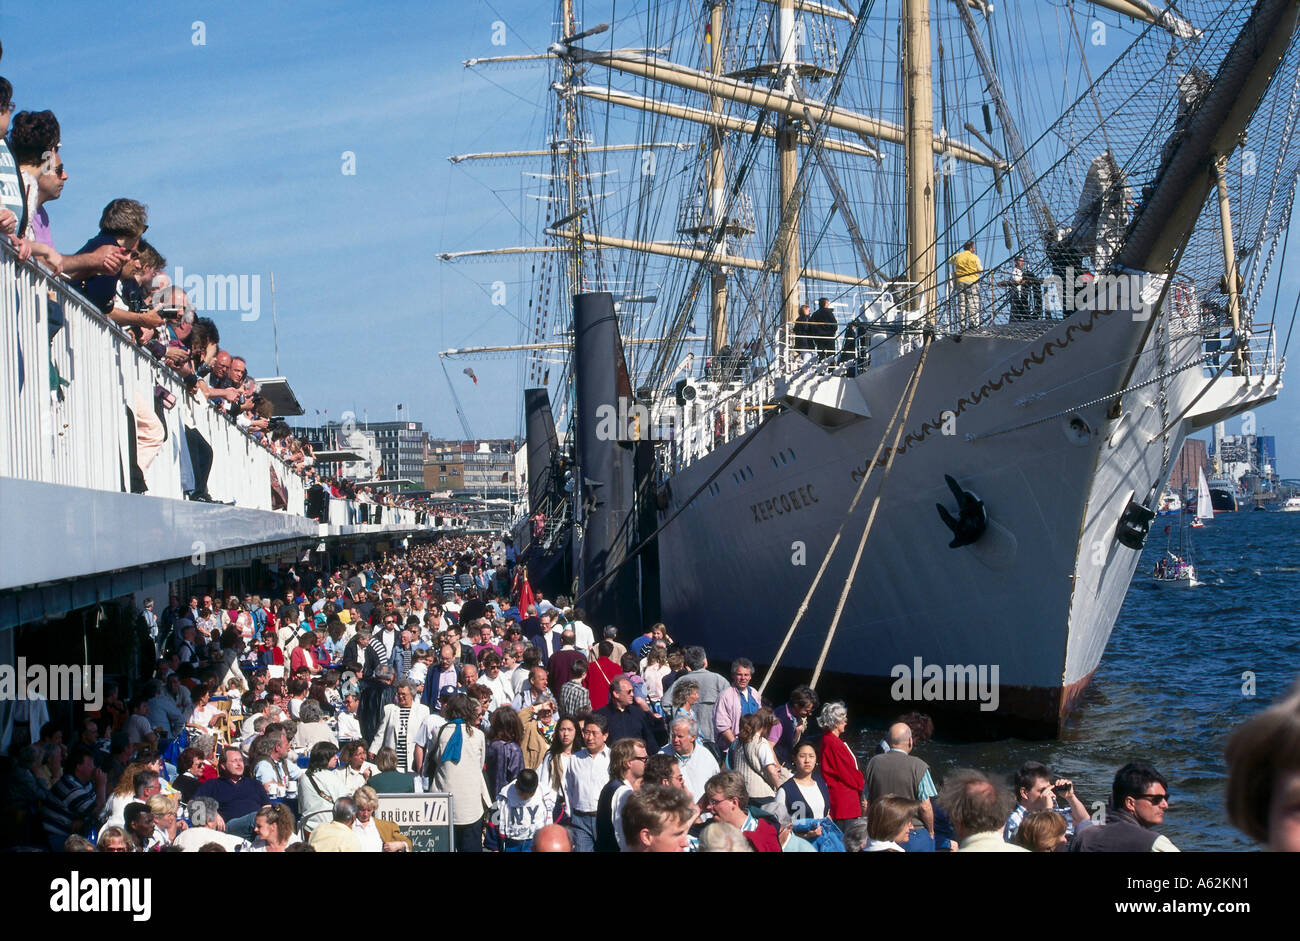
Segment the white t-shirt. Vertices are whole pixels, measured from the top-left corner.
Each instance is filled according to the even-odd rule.
[[[360,740],[362,736],[357,715],[344,711],[337,716],[337,727],[338,737],[340,741]]]
[[[554,793],[544,790],[541,786],[528,798],[521,797],[512,781],[500,790],[493,812],[493,817],[505,838],[522,841],[533,839],[537,831],[551,822],[555,801]]]
[[[128,718],[125,728],[129,743],[133,745],[146,740],[148,736],[153,735],[153,729],[148,717],[144,715],[133,715]]]
[[[176,835],[173,845],[180,846],[184,852],[196,852],[208,843],[215,842],[223,846],[229,851],[237,851],[246,846],[248,842],[237,836],[206,827],[192,827]]]
[[[794,781],[795,785],[802,797],[810,819],[819,819],[826,815],[825,801],[815,780],[810,779],[806,782]]]
[[[416,733],[415,744],[427,750],[430,742],[435,739],[438,731],[448,721],[440,715],[434,712],[422,723],[420,728]]]
[[[480,677],[479,683],[492,691],[493,697],[491,705],[493,709],[510,703],[515,692],[507,674],[498,669],[496,679],[490,678],[485,674]]]
[[[351,795],[359,788],[366,785],[369,777],[378,773],[377,767],[369,761],[364,761],[360,770],[353,770],[350,766],[342,768],[344,793]]]
[[[548,751],[544,756],[540,765],[536,770],[539,778],[539,791],[543,791],[556,800],[564,784],[563,776],[567,773],[573,757],[573,753],[561,755],[561,779],[557,781],[551,779],[551,756]]]
[[[595,643],[595,638],[594,633],[591,628],[581,621],[574,619],[569,626],[574,630],[575,636],[575,646],[577,650],[584,651],[589,650]]]
[[[511,689],[511,698],[517,695],[519,691],[528,680],[528,669],[521,665],[513,670],[509,675],[509,681]]]
[[[627,847],[622,818],[624,808],[633,791],[632,787],[625,783],[613,794],[612,807],[612,823],[616,841],[620,851],[627,852]]]
[[[240,851],[247,852],[263,853],[267,851],[267,844],[260,838],[242,847]],[[292,845],[301,841],[297,834],[292,834],[286,846]]]
[[[359,841],[361,852],[383,852],[383,842],[372,817],[368,824],[363,825],[358,819],[353,821],[352,828]]]

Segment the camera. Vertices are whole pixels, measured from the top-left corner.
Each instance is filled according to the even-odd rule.
[[[157,309],[157,314],[165,320],[179,320],[184,311],[180,308],[168,306]]]

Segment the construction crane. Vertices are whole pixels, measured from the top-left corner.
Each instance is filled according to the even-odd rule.
[[[445,376],[455,407],[456,412],[464,433],[466,442],[478,440],[474,436],[453,383],[447,370],[445,364],[444,354],[439,354],[439,361]]]

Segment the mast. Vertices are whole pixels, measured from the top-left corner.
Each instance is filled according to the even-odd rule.
[[[562,57],[561,62],[562,83],[565,93],[560,96],[567,141],[577,141],[577,103],[568,92],[576,83],[574,63],[571,57]],[[571,146],[561,158],[565,161],[566,199],[565,217],[571,219],[578,230],[582,230],[582,219],[579,213],[577,183],[578,175],[578,149]],[[576,294],[581,290],[581,275],[582,245],[580,240],[575,240],[570,245],[568,276],[569,295]],[[573,9],[573,0],[561,0],[561,36],[572,36],[578,32]]]
[[[725,214],[726,208],[726,174],[723,130],[719,123],[709,128],[710,154],[710,166],[708,187],[711,210],[710,219],[717,242],[711,279],[712,283],[710,323],[711,352],[716,354],[728,344],[727,297],[728,292],[726,259],[728,240]],[[709,72],[716,76],[722,73],[723,21],[723,0],[712,0],[709,11],[709,21],[705,36],[705,49],[709,59]],[[709,110],[717,119],[723,112],[723,99],[710,93]]]
[[[916,286],[912,298],[915,309],[928,308],[927,320],[933,328],[937,309],[937,264],[933,152],[933,110],[931,76],[931,37],[928,0],[904,0],[904,41],[905,163],[907,266],[907,280]]]
[[[1239,277],[1236,260],[1229,196],[1226,178],[1227,157],[1222,154],[1215,157],[1214,166],[1221,231],[1222,248],[1225,270],[1224,285],[1227,291],[1228,307],[1234,338],[1234,349],[1232,355],[1232,371],[1234,375],[1242,375],[1243,356],[1240,346],[1241,326],[1239,295],[1238,290]]]
[[[782,114],[777,133],[779,204],[782,208],[782,229],[780,233],[779,264],[781,279],[781,311],[783,324],[791,324],[796,319],[798,304],[797,292],[800,269],[799,260],[799,214],[793,203],[798,175],[798,151],[799,127],[794,115]],[[787,96],[793,96],[796,64],[796,38],[794,0],[779,0],[777,27],[778,57],[783,90]]]

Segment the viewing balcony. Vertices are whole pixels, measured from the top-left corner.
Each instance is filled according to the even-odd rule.
[[[189,395],[181,376],[146,350],[66,284],[31,262],[20,262],[6,240],[0,250],[0,514],[6,532],[0,546],[0,629],[122,594],[138,585],[194,575],[197,568],[299,556],[325,540],[422,534],[454,526],[415,509],[334,499],[310,487],[296,468],[274,454],[200,396]],[[161,448],[142,474],[148,493],[129,493],[136,442],[132,428],[147,409],[166,432]],[[194,486],[189,441],[197,434],[212,452],[207,503],[183,498]]]

